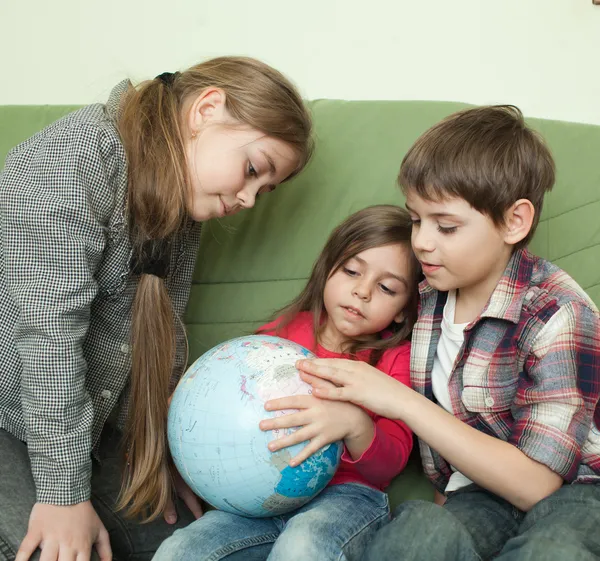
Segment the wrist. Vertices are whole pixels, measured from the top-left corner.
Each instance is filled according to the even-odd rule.
[[[374,424],[368,413],[361,408],[357,406],[356,418],[353,421],[352,426],[344,440],[347,441],[364,440],[368,435],[372,436],[374,433]]]

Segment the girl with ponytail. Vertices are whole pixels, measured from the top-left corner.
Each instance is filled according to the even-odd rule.
[[[171,470],[166,439],[166,422],[169,396],[186,364],[186,340],[181,318],[188,299],[202,221],[254,207],[255,198],[300,172],[312,154],[311,119],[295,87],[276,70],[252,58],[220,57],[177,73],[164,73],[134,88],[127,80],[115,87],[107,103],[88,106],[59,120],[10,151],[0,178],[0,375],[0,504],[0,560],[28,560],[39,547],[44,561],[89,559],[93,546],[101,559],[150,559],[158,546],[173,530],[203,514],[197,499]]]

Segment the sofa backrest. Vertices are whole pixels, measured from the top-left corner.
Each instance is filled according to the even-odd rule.
[[[318,100],[311,103],[315,123],[317,147],[314,158],[304,173],[272,194],[259,199],[254,210],[223,220],[215,220],[205,224],[186,319],[189,331],[190,361],[218,342],[252,331],[296,295],[303,286],[312,265],[330,231],[349,214],[366,206],[381,203],[403,204],[403,198],[395,182],[402,157],[413,142],[424,130],[447,115],[467,106],[459,103],[406,101],[358,101]],[[528,119],[529,123],[545,137],[555,156],[558,171],[556,186],[547,198],[539,227],[531,246],[532,251],[551,260],[569,272],[599,305],[600,298],[600,126],[536,119]],[[0,162],[9,148],[74,108],[63,106],[0,106]]]

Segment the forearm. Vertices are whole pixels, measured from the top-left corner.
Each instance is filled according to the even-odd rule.
[[[402,418],[414,432],[420,438],[463,474],[482,487],[505,499],[521,510],[527,511],[538,502],[558,489],[562,483],[562,478],[544,465],[531,459],[513,445],[483,433],[462,422],[417,392],[410,390],[401,397],[402,408],[401,413]]]

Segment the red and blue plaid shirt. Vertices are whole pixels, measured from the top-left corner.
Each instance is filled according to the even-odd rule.
[[[600,409],[598,402],[600,391],[600,316],[594,303],[569,275],[554,265],[522,249],[514,253],[487,305],[479,317],[467,326],[463,345],[458,354],[449,381],[449,392],[455,417],[485,433],[513,444],[529,457],[547,466],[568,481],[600,481]],[[415,390],[433,400],[431,373],[441,331],[441,324],[447,293],[436,291],[425,280],[420,287],[421,298],[419,316],[412,337],[411,381]],[[425,473],[442,493],[452,472],[449,464],[435,451],[421,441],[420,446]]]

